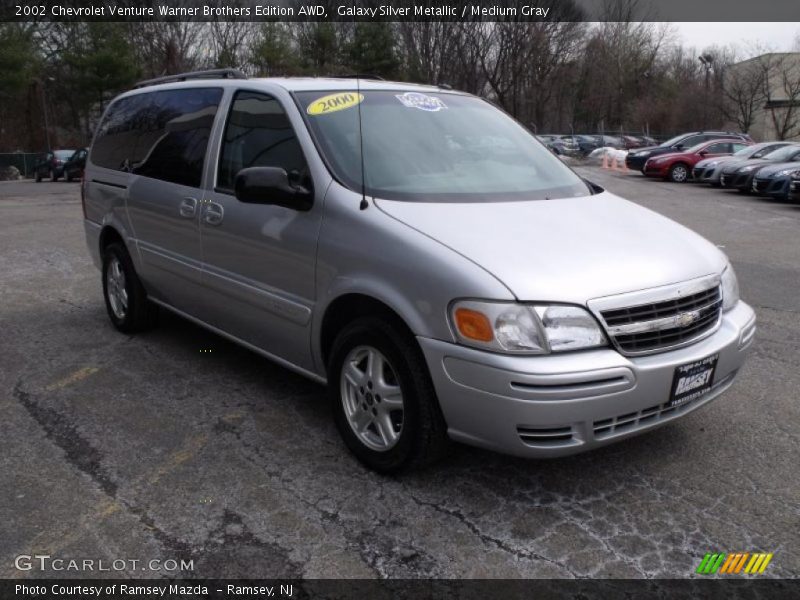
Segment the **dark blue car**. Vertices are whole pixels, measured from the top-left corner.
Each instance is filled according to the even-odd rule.
[[[800,176],[800,162],[785,162],[781,163],[773,164],[758,169],[752,183],[752,192],[756,194],[768,196],[782,200],[788,200],[791,195],[791,187],[793,178]]]

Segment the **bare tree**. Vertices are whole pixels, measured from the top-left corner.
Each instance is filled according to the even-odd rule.
[[[774,55],[768,70],[766,80],[766,101],[765,108],[768,113],[774,129],[775,135],[779,140],[791,139],[800,135],[800,91],[800,63],[795,55]]]

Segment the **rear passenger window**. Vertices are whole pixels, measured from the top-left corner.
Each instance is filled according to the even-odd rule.
[[[706,149],[707,153],[712,154],[721,154],[730,152],[731,144],[729,143],[719,143],[717,144],[713,144]]]
[[[282,167],[290,176],[290,180],[308,185],[309,172],[299,143],[285,111],[277,100],[265,94],[241,91],[234,96],[225,130],[220,157],[217,187],[226,190],[233,190],[236,174],[243,168],[258,166]]]
[[[222,95],[220,88],[202,88],[158,91],[126,97],[112,105],[98,131],[91,153],[91,161],[98,166],[124,171],[192,187],[200,187],[205,155],[212,126]]]

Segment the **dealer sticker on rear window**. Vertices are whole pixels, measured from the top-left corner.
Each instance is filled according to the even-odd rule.
[[[328,95],[327,95],[316,100],[307,106],[306,112],[310,115],[317,116],[339,111],[354,107],[364,100],[364,95],[352,92],[342,92]]]
[[[444,102],[440,99],[432,96],[415,92],[409,92],[395,96],[405,107],[414,108],[430,112],[436,112],[448,108]]]

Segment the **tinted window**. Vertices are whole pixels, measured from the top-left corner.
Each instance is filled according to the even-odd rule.
[[[284,109],[277,100],[267,95],[253,92],[238,92],[234,97],[225,130],[220,159],[217,184],[220,189],[233,190],[236,174],[243,168],[259,166],[279,167],[285,170],[292,179],[300,183],[308,184],[309,172],[300,145]]]
[[[699,135],[694,136],[690,136],[679,144],[684,148],[689,148],[713,138],[707,136]]]
[[[706,149],[707,153],[712,154],[730,153],[731,143],[718,143],[710,145]]]
[[[748,148],[748,146],[744,144],[738,143],[733,143],[732,146],[732,152],[735,153],[747,148]]]
[[[221,88],[171,90],[142,94],[121,99],[110,108],[98,131],[91,153],[91,161],[98,165],[193,187],[200,187],[204,160],[211,128],[222,94]]]

